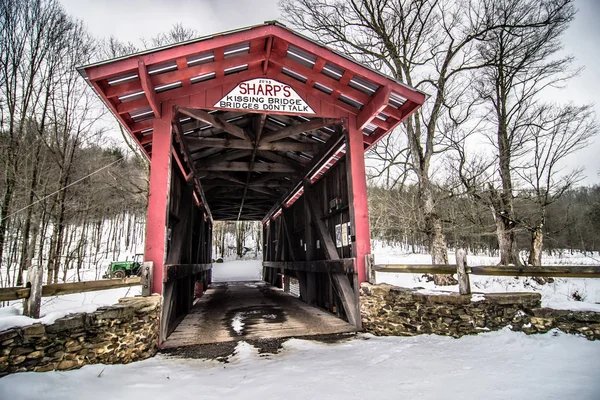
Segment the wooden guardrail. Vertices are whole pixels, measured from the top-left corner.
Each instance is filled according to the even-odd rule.
[[[142,281],[142,277],[132,277],[134,278],[111,279],[94,281],[74,282],[54,284],[50,284],[42,286],[42,297],[52,296],[103,290],[141,285]],[[29,297],[31,289],[28,287],[11,287],[7,288],[0,288],[0,301],[4,301],[24,299]]]
[[[92,281],[72,282],[42,285],[41,297],[45,297],[104,290],[142,285],[142,296],[149,296],[151,293],[152,271],[152,262],[145,262],[142,268],[141,276],[129,278],[111,279]],[[31,294],[31,287],[9,287],[7,288],[0,288],[0,301],[7,301],[23,299],[28,299]]]
[[[470,294],[470,288],[469,275],[498,276],[554,277],[557,278],[600,278],[600,265],[588,265],[560,266],[556,265],[536,267],[538,266],[531,266],[497,265],[491,266],[468,266],[466,254],[464,250],[460,249],[456,252],[457,264],[431,265],[407,264],[375,264],[373,255],[366,255],[367,279],[372,283],[376,283],[375,272],[402,273],[431,274],[458,274],[459,288],[461,294]]]

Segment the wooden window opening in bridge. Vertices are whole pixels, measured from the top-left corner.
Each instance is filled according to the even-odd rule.
[[[335,313],[360,328],[358,286],[365,281],[365,256],[370,253],[370,239],[364,153],[420,107],[426,98],[424,94],[347,58],[276,23],[260,25],[198,39],[80,68],[80,72],[131,136],[151,163],[145,260],[154,264],[153,292],[163,295],[163,317],[161,335],[163,340],[192,305],[194,288],[199,280],[205,289],[210,282],[213,221],[262,220],[264,228],[264,281],[280,286],[280,275],[293,276],[300,282],[300,299]]]

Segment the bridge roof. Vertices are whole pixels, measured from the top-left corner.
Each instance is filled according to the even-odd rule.
[[[182,171],[191,170],[204,186],[224,188],[245,183],[242,196],[242,205],[252,181],[254,192],[265,196],[282,194],[277,190],[290,190],[289,175],[310,167],[325,171],[319,163],[330,165],[343,155],[343,148],[339,147],[330,154],[324,152],[342,118],[355,115],[357,127],[363,134],[364,149],[368,149],[420,107],[426,99],[425,94],[380,72],[363,65],[275,22],[258,25],[221,33],[80,67],[79,71],[135,141],[147,157],[152,157],[153,123],[165,111],[163,105],[168,102],[177,107],[172,124],[186,146],[182,159],[191,164],[187,167],[180,165]],[[240,83],[255,80],[289,86],[309,112],[274,107],[267,111],[231,102],[220,102],[240,88]],[[246,212],[247,219],[259,219],[268,208],[257,207],[255,213]],[[265,174],[270,172],[281,175],[270,180]],[[234,218],[224,213],[214,219]],[[226,169],[222,170],[219,162],[227,162]],[[195,173],[200,168],[204,171],[202,177]],[[315,180],[321,175],[312,171]],[[328,160],[314,158],[326,155]]]

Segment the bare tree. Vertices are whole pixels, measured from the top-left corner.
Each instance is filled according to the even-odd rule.
[[[4,185],[0,210],[0,265],[4,260],[5,238],[9,221],[9,214],[20,171],[22,151],[28,151],[28,147],[22,148],[27,131],[44,129],[48,115],[50,95],[55,87],[53,73],[60,60],[55,55],[71,25],[58,2],[51,0],[43,1],[9,0],[0,3],[0,131],[8,137],[7,144],[2,150],[2,166],[4,173]],[[34,175],[31,180],[33,186],[37,180]],[[29,223],[26,223],[26,232],[29,236]],[[35,185],[30,191],[29,199],[35,189]],[[26,253],[26,248],[21,253]]]
[[[483,1],[468,0],[455,2],[447,0],[353,0],[348,2],[319,0],[280,1],[282,11],[291,24],[299,27],[326,44],[335,47],[361,61],[388,72],[395,78],[431,94],[431,98],[423,108],[408,119],[404,127],[410,153],[410,170],[414,175],[418,184],[419,207],[424,219],[424,229],[428,239],[433,264],[448,264],[446,241],[434,194],[434,185],[431,179],[431,165],[434,156],[445,149],[439,147],[441,140],[439,128],[441,118],[447,108],[461,105],[458,100],[465,90],[464,72],[482,67],[483,60],[475,54],[474,47],[489,32],[499,28],[495,18],[489,18],[485,12],[486,5]],[[436,282],[442,284],[455,282],[448,276],[436,275]]]
[[[516,159],[524,155],[527,141],[532,138],[528,135],[529,126],[536,123],[536,115],[529,112],[539,100],[539,93],[549,86],[556,86],[572,76],[574,72],[570,71],[571,57],[561,57],[557,54],[562,48],[560,38],[576,14],[572,0],[516,0],[496,2],[491,0],[485,9],[487,18],[497,20],[504,28],[489,31],[477,46],[479,55],[487,64],[476,76],[479,95],[488,104],[490,111],[487,118],[493,127],[490,133],[490,140],[496,147],[499,185],[490,184],[488,198],[493,211],[500,251],[500,264],[512,264],[521,265],[516,237],[518,226],[514,208],[514,183],[512,175]]]
[[[151,38],[149,41],[143,38],[141,40],[144,45],[144,47],[148,48],[159,47],[171,44],[183,42],[194,38],[198,37],[198,32],[194,29],[189,28],[185,28],[182,23],[175,23],[171,28],[171,29],[164,33],[161,33]]]
[[[532,265],[541,266],[541,260],[548,207],[559,199],[566,191],[571,189],[582,177],[582,170],[578,168],[570,171],[564,171],[564,162],[566,157],[583,148],[589,143],[589,139],[597,133],[598,127],[595,122],[592,106],[576,106],[572,105],[560,106],[543,104],[537,107],[530,118],[534,123],[528,126],[527,136],[531,138],[528,146],[527,157],[528,162],[515,170],[528,187],[531,194],[531,199],[535,205],[534,220],[528,224],[532,235],[528,262]]]

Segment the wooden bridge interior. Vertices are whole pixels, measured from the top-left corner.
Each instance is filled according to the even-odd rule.
[[[264,281],[281,287],[281,276],[298,278],[302,300],[330,311],[359,327],[358,284],[365,280],[364,258],[370,251],[364,152],[424,104],[425,95],[376,71],[370,69],[276,23],[269,23],[211,36],[82,67],[80,72],[151,162],[150,188],[145,259],[154,263],[154,291],[163,295],[163,340],[191,306],[196,282],[209,286],[212,257],[212,221],[262,220],[264,228]],[[258,79],[275,83],[291,91],[305,107],[266,103],[261,110],[227,96],[241,85]],[[249,95],[260,96],[265,94],[250,91]]]

